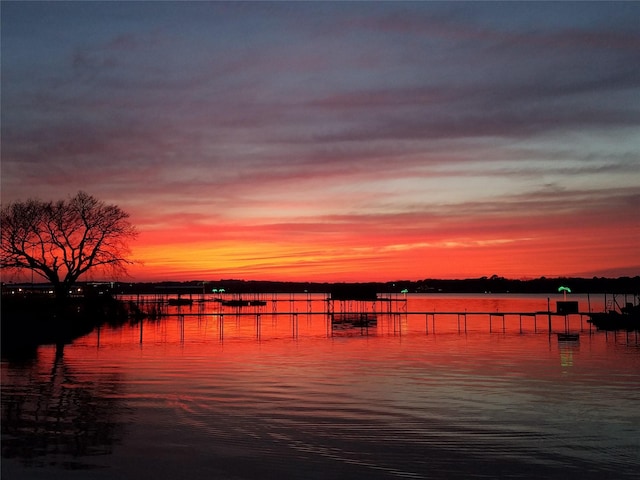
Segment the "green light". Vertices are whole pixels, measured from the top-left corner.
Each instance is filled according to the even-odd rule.
[[[571,289],[569,287],[561,286],[558,288],[558,292],[563,292],[571,293]]]
[[[406,294],[410,291],[409,290],[405,288],[406,289],[401,290],[401,293]]]

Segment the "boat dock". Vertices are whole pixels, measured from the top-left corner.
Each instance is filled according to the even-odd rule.
[[[472,332],[535,334],[558,335],[558,341],[577,341],[581,333],[593,334],[599,330],[589,321],[593,314],[589,303],[589,312],[578,311],[578,302],[558,302],[555,312],[551,307],[551,302],[547,299],[547,309],[528,311],[409,310],[407,295],[402,293],[376,294],[363,290],[354,295],[338,291],[325,294],[246,294],[218,292],[214,295],[195,295],[183,304],[179,302],[168,302],[172,297],[163,295],[144,298],[128,298],[131,303],[137,305],[141,327],[145,318],[156,319],[168,317],[177,318],[181,325],[190,318],[214,320],[222,340],[225,323],[232,319],[236,322],[235,328],[242,326],[246,331],[254,328],[256,337],[261,338],[265,319],[275,325],[281,320],[290,322],[291,334],[294,338],[298,336],[300,319],[306,319],[310,325],[313,319],[322,320],[328,337],[338,333],[360,334],[364,335],[388,333],[401,335],[408,331],[415,333],[421,331],[426,335],[441,333],[465,334]],[[314,328],[317,333],[319,323]]]
[[[577,341],[581,333],[592,335],[599,331],[588,321],[589,313],[583,313],[566,315],[548,311],[525,312],[439,311],[417,311],[413,312],[399,311],[344,313],[333,313],[322,311],[301,312],[295,311],[280,311],[275,313],[263,311],[256,307],[253,311],[243,311],[239,308],[234,312],[179,311],[161,314],[163,318],[176,318],[182,333],[186,321],[191,318],[201,321],[205,319],[212,320],[216,326],[220,341],[224,339],[226,322],[234,322],[234,327],[243,324],[254,331],[256,340],[261,338],[265,320],[273,325],[283,320],[289,324],[291,338],[298,338],[300,321],[323,320],[327,337],[347,333],[359,335],[368,335],[380,333],[402,335],[406,332],[409,319],[413,325],[411,330],[415,332],[417,325],[422,325],[421,331],[427,336],[442,333],[465,335],[470,331],[475,333],[482,331],[492,334],[498,333],[539,334],[557,335],[559,341]],[[628,342],[630,337],[635,336],[635,342],[639,342],[640,332],[626,332]],[[142,344],[144,319],[140,319],[140,340]],[[615,335],[615,332],[602,332],[608,335]],[[245,323],[250,321],[251,327]]]

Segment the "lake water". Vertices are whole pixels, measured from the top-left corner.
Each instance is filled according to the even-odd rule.
[[[36,359],[18,362],[2,360],[2,479],[94,478],[99,479],[193,479],[572,478],[637,478],[640,467],[640,341],[638,334],[591,332],[584,316],[552,317],[552,332],[567,330],[581,334],[578,342],[562,342],[548,331],[549,316],[481,315],[475,312],[546,312],[547,296],[503,295],[411,295],[366,308],[376,320],[367,326],[343,324],[334,329],[325,313],[328,304],[319,296],[284,296],[264,306],[236,309],[211,302],[166,310],[174,316],[113,329],[104,327],[57,351],[54,345],[39,347]],[[602,310],[604,299],[575,296],[581,311]],[[351,314],[354,307],[347,303],[333,307]],[[468,312],[466,317],[442,312]]]

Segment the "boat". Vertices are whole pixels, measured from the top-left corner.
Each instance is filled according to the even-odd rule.
[[[168,304],[173,306],[190,305],[194,302],[190,299],[174,298],[176,299],[168,299]]]
[[[579,334],[575,333],[558,333],[557,335],[559,343],[560,342],[575,342],[579,341]]]
[[[618,330],[628,330],[626,331],[640,330],[640,304],[635,305],[631,303],[627,303],[624,307],[603,312],[593,313],[589,314],[590,319],[587,321],[595,326],[599,330],[605,330],[609,331]]]
[[[262,300],[251,300],[235,299],[233,300],[224,300],[220,303],[225,306],[243,307],[244,306],[263,306],[267,304],[267,302]]]

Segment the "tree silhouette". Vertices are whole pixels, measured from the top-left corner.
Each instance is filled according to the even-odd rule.
[[[136,237],[137,233],[134,226],[128,221],[129,215],[115,205],[108,205],[81,191],[67,201],[45,202],[35,199],[30,199],[24,202],[14,202],[2,207],[0,216],[1,226],[0,268],[17,271],[30,270],[51,282],[58,299],[66,298],[70,289],[80,276],[91,270],[103,270],[115,275],[126,273],[126,265],[133,263],[126,258],[129,253],[128,242]]]

